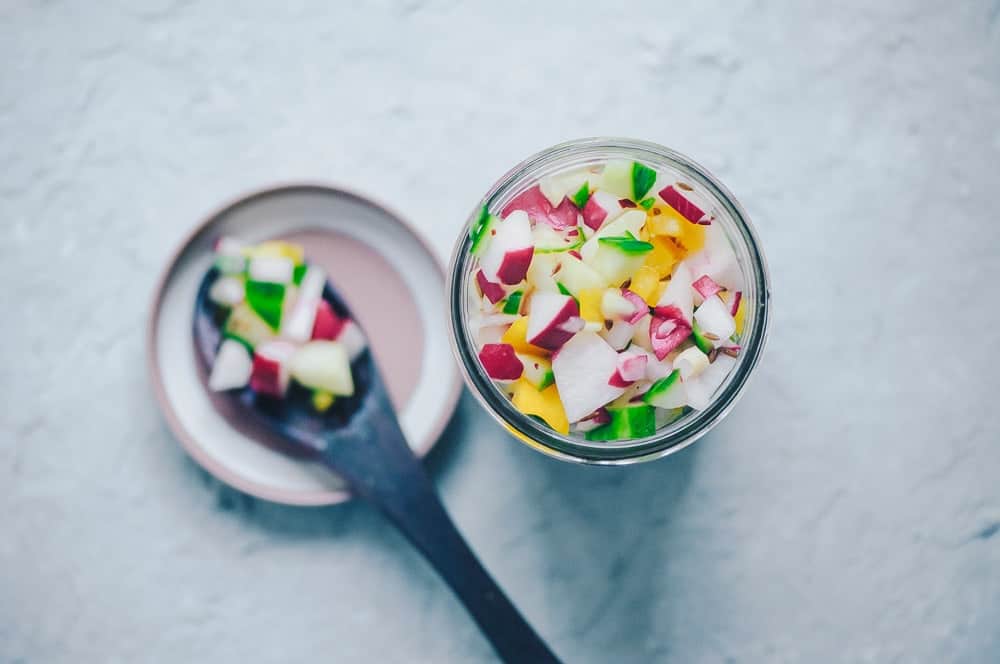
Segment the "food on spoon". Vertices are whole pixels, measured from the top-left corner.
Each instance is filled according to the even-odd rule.
[[[639,162],[612,159],[606,163],[553,174],[525,187],[498,212],[483,208],[471,228],[473,333],[481,367],[520,411],[544,422],[559,433],[584,436],[593,442],[647,437],[689,412],[706,408],[737,362],[746,311],[743,273],[727,234],[717,223],[710,199],[688,183]]]
[[[219,274],[209,288],[209,299],[225,318],[222,327],[223,337],[210,370],[209,388],[216,391],[250,388],[255,394],[275,399],[292,398],[294,384],[318,413],[330,410],[339,398],[353,396],[355,385],[351,364],[368,346],[359,326],[324,296],[326,274],[319,266],[306,263],[302,247],[283,241],[268,241],[252,246],[231,238],[222,238],[216,244],[217,255],[213,267]]]

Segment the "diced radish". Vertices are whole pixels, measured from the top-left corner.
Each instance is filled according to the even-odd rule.
[[[635,323],[632,319],[636,312],[635,305],[632,300],[625,296],[623,292],[614,288],[605,290],[601,300],[601,314],[605,319],[614,320],[624,320],[630,323]]]
[[[724,289],[706,274],[702,276],[693,282],[692,286],[704,300],[709,298]]]
[[[496,232],[482,256],[480,266],[487,279],[491,281],[499,281],[505,284],[515,284],[523,280],[531,264],[534,251],[531,240],[531,228],[528,215],[519,210],[511,213],[502,223],[497,224]]]
[[[287,390],[290,376],[289,369],[289,362],[296,349],[294,345],[286,341],[276,340],[262,342],[255,350],[250,379],[250,387],[259,394],[280,398],[284,396]]]
[[[617,397],[623,392],[623,388],[618,388],[608,385],[608,378],[617,368],[617,353],[597,334],[582,332],[568,341],[554,358],[552,364],[557,386],[564,408],[567,419],[571,422],[576,422]]]
[[[572,199],[576,193],[582,189],[583,185],[595,179],[595,174],[585,169],[564,173],[543,178],[539,183],[539,189],[551,206],[556,207],[567,197]]]
[[[713,395],[731,372],[737,360],[721,353],[698,377],[685,382],[687,395],[686,404],[696,410],[704,410],[711,404]]]
[[[680,375],[683,380],[687,380],[696,377],[709,366],[709,361],[708,356],[696,347],[690,347],[681,352],[674,358],[673,363],[674,368],[680,371]]]
[[[495,380],[515,380],[523,374],[523,364],[517,356],[513,347],[509,344],[500,343],[498,344],[487,344],[479,351],[479,358],[487,374]]]
[[[329,303],[325,300],[319,300],[316,304],[313,326],[311,331],[310,338],[314,340],[334,340],[338,338],[341,333],[343,328],[347,321],[338,317],[333,311]]]
[[[625,349],[632,340],[635,333],[635,326],[632,325],[621,319],[615,319],[609,329],[604,329],[599,331],[600,336],[602,336],[612,348],[618,351]]]
[[[608,380],[608,386],[615,387],[626,388],[633,384],[634,381],[627,381],[623,378],[617,369]]]
[[[302,343],[312,338],[317,314],[320,304],[326,276],[322,269],[315,266],[308,266],[299,287],[297,296],[288,314],[282,317],[282,336],[292,341]]]
[[[561,270],[560,264],[561,256],[557,254],[535,254],[530,265],[527,276],[527,281],[534,286],[535,290],[544,291],[557,292],[559,291],[557,283],[553,275],[557,269]]]
[[[691,327],[686,324],[682,318],[663,318],[655,314],[650,321],[650,344],[658,360],[662,360],[691,334]]]
[[[247,245],[243,240],[232,236],[219,236],[213,244],[213,251],[218,254],[223,255],[243,255]]]
[[[618,361],[617,372],[623,380],[630,382],[641,380],[644,377],[648,358],[645,352],[640,349],[631,349],[619,354]]]
[[[499,284],[488,280],[481,269],[476,274],[476,280],[484,296],[489,300],[491,304],[495,304],[504,298],[506,294],[504,288]]]
[[[477,326],[476,339],[477,346],[481,348],[483,346],[489,344],[501,343],[504,334],[509,326],[505,325],[495,325],[493,326]]]
[[[650,332],[652,316],[643,316],[634,326],[630,326],[633,330],[631,341],[634,344],[650,352],[653,351]]]
[[[325,341],[311,341],[300,346],[291,357],[289,364],[290,373],[302,386],[326,391],[337,396],[350,396],[354,394],[354,385],[348,352],[341,342]]]
[[[627,289],[622,289],[622,295],[631,302],[634,308],[634,312],[625,320],[631,324],[636,323],[645,316],[649,314],[649,307],[643,299],[636,293]]]
[[[349,358],[352,362],[356,359],[363,353],[367,346],[367,342],[365,336],[358,325],[353,320],[347,320],[344,325],[341,332],[338,336],[337,341],[343,345],[347,353]]]
[[[717,340],[729,338],[735,331],[735,319],[729,312],[727,307],[717,295],[713,295],[705,300],[694,313],[694,319],[709,339]]]
[[[705,212],[688,197],[694,198],[693,191],[690,187],[678,182],[676,186],[672,185],[668,186],[659,192],[659,196],[663,200],[686,219],[692,223],[708,225],[712,222]],[[680,193],[683,189],[684,193]]]
[[[575,299],[565,295],[537,290],[531,298],[526,337],[530,344],[551,350],[557,350],[571,338],[583,325],[583,321],[579,317],[579,308]]]
[[[516,211],[524,211],[527,217],[536,223],[547,223],[557,230],[577,226],[577,207],[567,198],[563,198],[558,206],[554,206],[545,196],[537,185],[520,194],[504,207],[501,214],[505,221]]]
[[[216,254],[214,265],[222,274],[238,274],[243,272],[246,268],[246,256],[244,250],[246,246],[243,241],[233,237],[224,236],[217,238],[213,248]]]
[[[621,214],[623,209],[614,195],[598,190],[591,195],[582,211],[584,224],[595,231],[600,229],[603,224],[611,221]]]
[[[645,379],[655,382],[667,376],[672,372],[673,368],[672,364],[669,360],[665,359],[661,361],[656,358],[655,354],[649,351],[646,351],[648,360],[645,369]]]
[[[217,279],[210,288],[209,293],[209,299],[213,302],[221,306],[230,308],[238,304],[244,300],[245,294],[245,288],[243,280],[236,277],[225,276]]]
[[[654,313],[662,318],[678,318],[690,328],[693,312],[693,294],[691,286],[692,279],[690,271],[685,263],[681,262],[677,265],[669,282],[658,300]],[[677,312],[676,316],[667,312],[670,307],[675,308]]]
[[[286,284],[292,283],[295,265],[291,259],[280,257],[259,256],[250,260],[248,268],[248,276],[251,281]]]
[[[618,201],[620,205],[624,208],[636,208],[637,204],[629,199],[623,198]]]
[[[219,391],[242,388],[248,384],[253,364],[252,358],[244,345],[232,339],[225,339],[221,344],[212,366],[209,382],[209,388],[214,391]]]
[[[611,416],[604,407],[598,409],[593,413],[578,421],[574,427],[577,432],[586,432],[592,430],[608,423],[611,421]]]

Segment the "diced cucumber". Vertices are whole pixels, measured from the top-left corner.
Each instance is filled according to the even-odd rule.
[[[276,332],[280,327],[284,300],[286,288],[284,284],[280,283],[247,280],[245,287],[247,304]]]
[[[710,353],[714,346],[710,340],[706,338],[697,321],[695,319],[692,325],[692,337],[695,344],[699,350],[706,354]]]
[[[224,330],[224,336],[242,342],[251,352],[261,342],[273,336],[274,330],[244,301],[234,307],[227,318]]]
[[[506,299],[502,310],[504,314],[518,314],[520,310],[520,307],[523,296],[523,291],[518,290],[511,293]]]
[[[611,421],[607,424],[589,431],[585,435],[588,440],[595,441],[604,441],[623,440],[647,437],[654,434],[656,430],[655,409],[651,406],[644,403],[634,403],[623,407],[617,408],[608,407],[607,411],[611,417]]]
[[[642,398],[647,404],[668,410],[681,407],[686,405],[686,395],[683,383],[680,378],[680,371],[675,369],[666,377],[654,383]]]
[[[489,212],[485,205],[481,211],[479,216],[470,231],[471,244],[470,253],[479,256],[484,252],[492,236],[492,232],[497,222],[497,218]]]

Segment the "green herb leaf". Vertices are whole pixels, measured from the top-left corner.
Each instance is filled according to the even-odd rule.
[[[515,291],[510,294],[506,300],[502,310],[504,314],[515,314],[519,313],[520,305],[523,295],[523,291]]]
[[[653,250],[653,244],[641,241],[630,235],[629,236],[619,237],[609,237],[599,238],[599,242],[606,245],[614,247],[625,253],[634,255],[646,253]]]
[[[636,200],[642,199],[648,192],[655,182],[657,176],[656,171],[638,162],[633,162],[632,173],[632,190]]]
[[[655,203],[655,197],[648,197],[638,202],[638,205],[647,211],[650,210]]]
[[[571,200],[578,208],[582,209],[586,204],[589,199],[590,195],[589,182],[584,182],[580,189],[571,196]]]

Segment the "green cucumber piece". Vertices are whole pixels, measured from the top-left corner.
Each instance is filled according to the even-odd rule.
[[[643,397],[644,402],[652,406],[667,409],[673,409],[684,405],[683,395],[681,393],[682,387],[682,383],[680,379],[680,371],[675,369],[669,375],[653,384]]]
[[[284,284],[268,282],[253,281],[247,280],[246,285],[246,300],[250,307],[276,332],[280,327],[281,319],[286,288]]]
[[[639,240],[630,234],[628,236],[618,237],[602,237],[597,239],[599,243],[616,248],[624,253],[632,255],[639,255],[647,253],[653,250],[653,244]]]
[[[709,354],[714,347],[711,341],[705,337],[703,332],[695,319],[692,322],[692,338],[697,348],[707,355]]]
[[[633,162],[632,169],[632,189],[635,202],[645,197],[656,181],[657,175],[656,171],[638,162]]]
[[[522,291],[518,290],[511,293],[506,299],[502,310],[504,314],[519,314],[520,306],[523,295]]]
[[[471,245],[470,249],[470,253],[477,256],[482,254],[489,242],[497,219],[494,215],[490,214],[486,206],[484,206],[481,211],[479,216],[470,230]]]
[[[642,403],[636,403],[620,408],[607,408],[611,421],[607,424],[587,432],[585,436],[587,440],[596,441],[606,441],[635,439],[652,435],[656,432],[655,410],[652,406]]]
[[[590,192],[589,183],[585,181],[581,187],[570,197],[572,202],[580,209],[584,208],[590,197]]]
[[[648,211],[652,208],[655,203],[655,198],[651,197],[638,201],[638,206]]]
[[[295,266],[293,270],[293,283],[297,286],[301,285],[301,283],[308,268],[307,264],[301,264]]]

